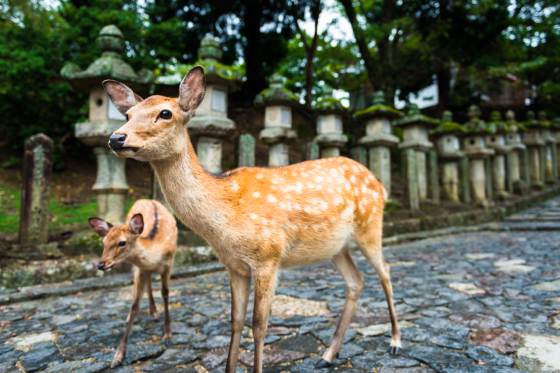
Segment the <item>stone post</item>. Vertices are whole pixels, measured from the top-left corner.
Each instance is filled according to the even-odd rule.
[[[366,167],[368,166],[367,161],[367,150],[363,147],[355,147],[350,150],[350,154],[351,158]]]
[[[403,160],[402,164],[403,168],[402,174],[405,188],[404,193],[404,200],[406,207],[412,210],[416,210],[420,208],[419,201],[418,175],[416,161],[417,163],[418,158],[414,149],[410,148],[403,149]]]
[[[114,224],[124,223],[126,217],[125,204],[125,196],[129,188],[126,181],[125,165],[127,160],[112,155],[108,147],[108,138],[116,130],[126,123],[125,117],[116,108],[102,87],[102,82],[107,79],[117,80],[125,84],[141,96],[148,95],[150,87],[155,80],[155,76],[151,71],[144,69],[137,73],[119,57],[126,50],[126,44],[122,32],[115,26],[111,25],[103,28],[96,40],[97,45],[102,51],[102,56],[91,64],[84,72],[76,65],[70,62],[64,66],[61,72],[61,76],[69,81],[72,87],[78,92],[89,93],[90,101],[89,122],[76,123],[75,132],[76,137],[86,145],[93,148],[97,161],[97,179],[92,189],[97,194],[98,216]]]
[[[464,130],[461,125],[452,121],[452,113],[449,111],[444,111],[441,122],[435,129],[430,132],[430,137],[436,142],[437,150],[437,154],[442,164],[442,172],[443,170],[442,180],[443,190],[447,199],[456,202],[465,201],[465,197],[460,198],[460,192],[468,192],[468,170],[460,172],[460,161],[464,159],[465,155],[460,150],[460,139],[464,134]],[[466,184],[460,187],[462,179],[467,180]],[[433,178],[437,181],[437,173]],[[460,175],[466,177],[460,178]]]
[[[540,110],[539,114],[539,121],[542,129],[541,136],[544,141],[545,141],[545,145],[542,149],[544,164],[544,180],[548,183],[555,183],[557,178],[557,170],[556,163],[557,165],[556,150],[556,140],[553,136],[551,132],[553,128],[552,124],[547,118],[546,112]]]
[[[464,147],[463,152],[469,159],[469,177],[472,196],[475,202],[485,207],[489,206],[491,203],[488,198],[487,191],[488,186],[487,177],[488,173],[485,166],[485,160],[494,155],[494,150],[485,147],[485,137],[488,132],[485,122],[479,119],[480,110],[476,105],[472,105],[469,109],[469,113],[470,121],[464,124],[465,134],[463,142]]]
[[[255,139],[252,135],[248,134],[244,134],[239,136],[239,148],[238,163],[238,167],[255,167]]]
[[[523,194],[528,193],[529,183],[526,176],[524,176],[525,171],[528,171],[524,163],[526,160],[526,146],[521,141],[521,136],[520,132],[524,130],[524,127],[515,121],[515,115],[513,111],[509,110],[506,114],[506,128],[508,131],[505,135],[505,141],[508,146],[512,148],[512,152],[508,154],[508,161],[509,169],[508,176],[510,180],[508,186],[511,181],[512,187],[512,192]]]
[[[314,142],[310,142],[302,144],[302,149],[303,159],[304,161],[313,160],[319,159],[320,153],[320,148],[318,144]]]
[[[347,144],[348,138],[343,135],[343,118],[345,117],[347,110],[340,101],[334,98],[332,88],[325,86],[323,90],[323,96],[318,99],[313,111],[317,119],[317,135],[314,140],[321,148],[321,158],[337,157],[340,156],[340,148]]]
[[[551,135],[555,138],[556,142],[556,144],[554,147],[554,151],[556,155],[555,157],[556,161],[555,168],[556,166],[556,177],[558,178],[560,175],[560,157],[559,159],[560,153],[559,149],[560,143],[560,117],[555,117],[557,118],[554,118],[551,124]]]
[[[373,106],[354,114],[356,120],[365,122],[366,126],[366,135],[358,140],[358,144],[368,148],[369,168],[370,170],[384,186],[389,196],[391,191],[391,160],[389,148],[399,143],[399,138],[391,134],[392,130],[391,120],[397,119],[403,116],[401,112],[384,104],[385,100],[384,94],[381,90],[374,94]]]
[[[410,104],[407,115],[402,119],[396,121],[392,124],[402,128],[404,141],[398,145],[400,149],[414,149],[416,156],[416,167],[418,186],[418,196],[420,201],[424,201],[428,200],[428,168],[426,158],[427,153],[434,148],[433,144],[428,140],[428,135],[429,131],[436,127],[439,122],[435,119],[431,118],[421,114],[416,104]]]
[[[260,132],[259,137],[261,141],[269,144],[269,166],[285,166],[289,165],[289,145],[297,140],[297,136],[296,132],[292,130],[292,107],[297,105],[298,101],[297,97],[283,86],[283,78],[280,74],[276,73],[271,76],[270,88],[264,90],[257,95],[254,102],[256,107],[265,107],[265,129]]]
[[[430,151],[428,154],[428,179],[429,197],[435,205],[440,205],[440,195],[438,175],[438,156],[436,151]]]
[[[206,90],[205,97],[188,124],[188,131],[191,136],[198,136],[197,149],[197,154],[202,166],[211,173],[218,174],[222,172],[222,145],[223,139],[229,139],[235,130],[235,123],[228,116],[228,94],[235,91],[241,82],[242,75],[230,67],[220,63],[223,53],[220,42],[211,36],[203,38],[198,52],[199,60],[198,64],[204,67],[206,78]]]
[[[45,244],[48,240],[48,229],[50,221],[49,208],[49,197],[52,169],[52,161],[54,145],[52,140],[47,136],[41,133],[30,137],[25,140],[23,179],[23,184],[21,198],[19,240],[19,244]]]
[[[459,191],[462,203],[471,203],[471,193],[470,189],[469,170],[470,169],[468,157],[465,157],[460,160],[460,180]]]
[[[527,111],[527,121],[523,123],[526,130],[523,134],[523,143],[527,146],[528,160],[528,168],[532,187],[542,188],[544,185],[544,161],[542,157],[542,150],[545,146],[545,142],[541,135],[541,127],[540,122],[535,119],[535,115],[533,111]]]
[[[487,123],[487,127],[488,133],[485,140],[488,148],[493,149],[495,153],[491,160],[491,170],[492,190],[495,196],[503,200],[510,198],[511,196],[508,190],[508,176],[506,172],[507,167],[506,164],[506,157],[515,150],[513,147],[506,144],[506,136],[511,132],[510,127],[507,123],[502,121],[501,114],[497,111],[491,112],[491,121]]]

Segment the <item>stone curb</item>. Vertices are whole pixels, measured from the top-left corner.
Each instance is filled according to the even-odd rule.
[[[7,290],[0,293],[0,305],[5,305],[18,302],[27,301],[51,297],[62,296],[81,292],[112,288],[130,285],[133,281],[133,273],[116,275],[75,280],[71,282],[67,282],[24,287],[17,289]],[[220,262],[213,262],[204,264],[178,267],[172,270],[172,279],[192,277],[202,274],[221,271],[226,269]]]

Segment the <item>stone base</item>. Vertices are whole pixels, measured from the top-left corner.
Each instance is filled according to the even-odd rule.
[[[474,201],[474,204],[485,209],[487,209],[491,208],[495,206],[495,204],[492,200],[486,199],[484,200],[480,200]]]
[[[526,181],[522,180],[514,180],[513,183],[514,193],[524,195],[529,194],[530,188]]]
[[[494,191],[493,195],[497,200],[501,201],[505,201],[510,199],[514,197],[509,193],[505,191]]]
[[[12,245],[10,250],[5,253],[6,257],[25,259],[38,259],[36,260],[45,259],[59,258],[63,256],[63,254],[58,248],[58,243],[48,243],[46,244],[16,244]]]

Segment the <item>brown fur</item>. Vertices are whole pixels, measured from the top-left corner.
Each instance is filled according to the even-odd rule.
[[[364,255],[376,270],[386,294],[393,327],[392,346],[400,347],[400,334],[393,305],[389,269],[383,258],[381,248],[383,210],[386,199],[385,189],[367,168],[352,160],[341,157],[305,162],[286,167],[272,168],[245,167],[217,177],[206,172],[200,164],[190,141],[186,125],[201,98],[193,96],[192,92],[199,92],[203,81],[194,69],[182,81],[179,102],[155,95],[149,99],[159,102],[149,107],[142,102],[128,110],[129,122],[114,133],[127,135],[125,146],[131,148],[114,152],[120,157],[149,161],[155,170],[167,200],[179,218],[208,241],[219,259],[227,268],[230,276],[232,296],[232,336],[226,372],[234,373],[239,351],[239,343],[245,317],[251,277],[254,278],[255,297],[253,323],[253,333],[255,340],[254,372],[262,372],[263,345],[278,269],[288,267],[313,264],[330,260],[343,276],[348,288],[346,303],[332,343],[323,356],[328,362],[332,361],[341,348],[343,337],[357,303],[364,281],[346,248],[349,240],[354,239]],[[166,121],[158,117],[160,110],[170,110],[174,116]],[[190,110],[182,111],[185,104]]]
[[[109,270],[114,266],[125,261],[131,262],[135,266],[134,277],[134,289],[133,302],[128,316],[126,329],[113,361],[111,368],[119,365],[125,357],[130,333],[135,318],[139,312],[141,300],[146,289],[148,293],[150,313],[155,320],[159,319],[152,292],[151,274],[160,274],[162,283],[162,295],[164,302],[164,340],[166,344],[170,344],[172,339],[168,306],[169,281],[175,253],[177,246],[177,229],[175,219],[162,204],[154,200],[139,200],[132,207],[127,216],[127,224],[116,226],[106,225],[110,229],[106,230],[102,220],[97,218],[89,218],[90,223],[95,230],[104,237],[103,242],[104,248],[100,263],[105,263],[105,268]],[[133,220],[143,222],[143,228],[141,234],[136,234]],[[126,242],[126,246],[120,246],[119,242]]]

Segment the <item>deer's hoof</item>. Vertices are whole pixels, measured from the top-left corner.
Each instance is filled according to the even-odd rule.
[[[168,348],[170,348],[172,345],[172,341],[170,341],[166,340],[165,342],[164,340],[164,345]]]
[[[110,367],[111,369],[116,367],[120,366],[122,362],[120,360],[117,360],[113,361]]]
[[[391,346],[389,350],[390,355],[400,355],[402,350],[401,347],[397,347]]]
[[[315,366],[315,368],[327,368],[331,366],[331,363],[323,359],[321,359]]]

